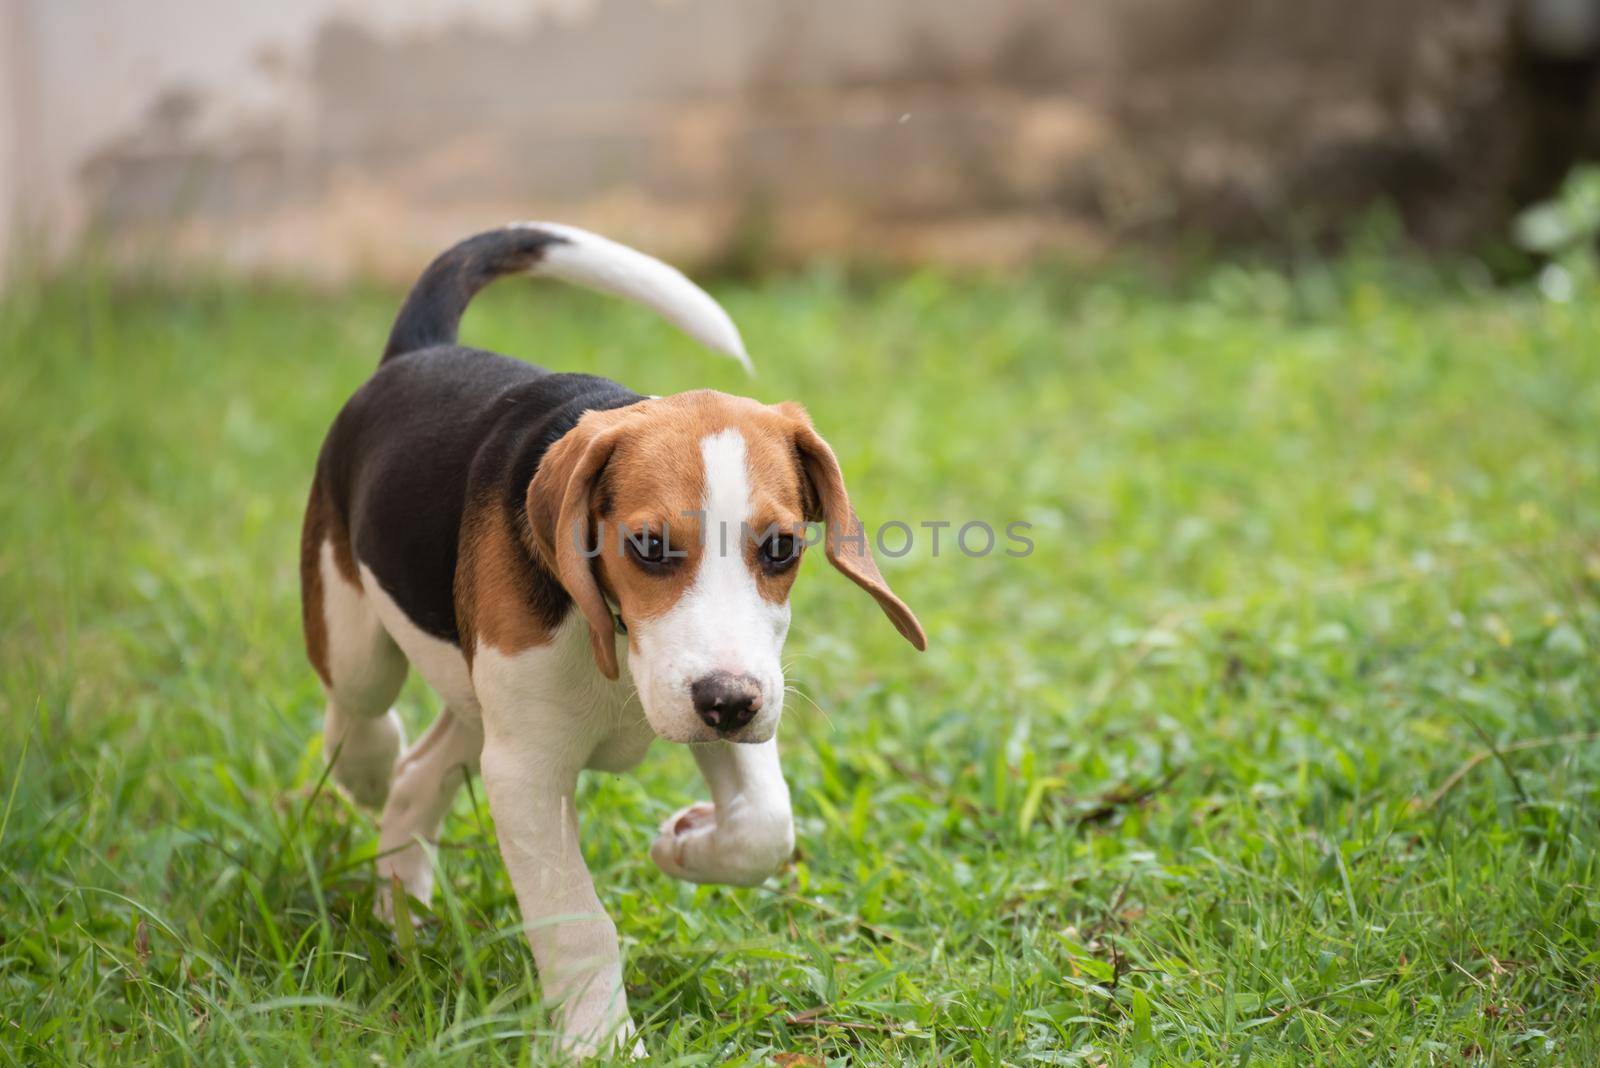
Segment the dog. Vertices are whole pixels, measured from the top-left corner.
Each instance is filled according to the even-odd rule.
[[[523,222],[467,238],[431,262],[402,305],[375,374],[354,393],[335,419],[317,459],[300,546],[306,652],[326,691],[324,747],[333,777],[356,803],[381,808],[378,912],[390,922],[405,922],[398,895],[427,902],[433,885],[429,851],[457,789],[472,772],[481,775],[543,988],[567,1052],[639,1049],[623,988],[619,942],[580,853],[574,791],[582,769],[624,772],[641,760],[655,737],[689,744],[713,799],[679,810],[662,825],[649,854],[665,874],[694,882],[756,885],[788,863],[795,846],[789,797],[775,742],[785,691],[780,655],[790,623],[789,592],[814,531],[832,565],[874,598],[905,639],[924,651],[925,631],[880,575],[835,457],[802,408],[703,390],[662,397],[642,396],[599,376],[556,372],[456,343],[459,321],[473,295],[498,277],[518,273],[561,280],[642,303],[709,348],[750,366],[738,331],[719,304],[674,268],[635,250],[567,225]],[[410,666],[441,696],[443,713],[410,749],[392,705]]]

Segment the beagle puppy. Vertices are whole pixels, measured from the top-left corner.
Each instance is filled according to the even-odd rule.
[[[828,561],[873,597],[912,646],[926,648],[923,628],[878,572],[834,454],[801,409],[706,390],[646,398],[599,376],[552,372],[455,342],[467,302],[490,281],[513,272],[555,278],[643,303],[709,347],[750,366],[737,330],[716,301],[669,265],[572,226],[529,222],[479,234],[446,251],[427,268],[402,306],[376,372],[338,413],[319,455],[303,527],[301,560],[304,642],[327,695],[323,745],[335,779],[358,803],[380,807],[379,912],[394,923],[397,893],[426,902],[432,889],[431,844],[464,776],[480,772],[548,1003],[555,1007],[564,1048],[577,1053],[637,1045],[625,1000],[616,930],[600,904],[579,847],[574,789],[583,768],[620,772],[638,764],[655,737],[690,744],[713,799],[681,809],[662,825],[649,854],[663,872],[688,881],[756,885],[791,858],[794,829],[775,739],[785,693],[780,654],[791,619],[788,597],[800,559],[819,524]],[[441,697],[445,711],[409,749],[392,704],[411,665]]]

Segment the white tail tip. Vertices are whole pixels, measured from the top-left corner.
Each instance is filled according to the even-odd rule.
[[[735,360],[753,377],[754,369],[736,325],[716,300],[675,268],[651,256],[591,232],[564,224],[544,222],[520,222],[511,225],[544,231],[565,239],[565,243],[549,246],[531,273],[539,277],[551,277],[648,306],[690,337],[713,350]]]

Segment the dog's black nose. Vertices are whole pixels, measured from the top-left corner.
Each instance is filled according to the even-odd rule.
[[[729,672],[714,672],[695,681],[691,686],[691,695],[696,712],[704,722],[721,733],[729,733],[747,725],[762,708],[761,686],[751,675],[735,675]]]

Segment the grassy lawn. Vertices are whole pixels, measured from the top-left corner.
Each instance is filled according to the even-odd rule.
[[[827,271],[720,289],[762,371],[754,385],[641,312],[556,287],[507,282],[472,311],[466,340],[661,393],[706,385],[806,403],[839,454],[866,519],[1029,521],[1034,553],[973,559],[923,542],[884,570],[928,628],[932,648],[918,657],[854,588],[815,560],[797,586],[790,708],[781,734],[802,844],[793,869],[761,890],[699,888],[667,879],[644,856],[656,822],[704,792],[687,751],[661,742],[636,774],[585,781],[585,851],[623,939],[634,1014],[658,1063],[1047,1064],[1600,1062],[1600,530],[1600,292],[1581,291],[1568,303],[1375,257],[1287,273],[1216,266],[1178,284],[1047,271],[989,280],[930,273],[854,282]],[[321,783],[320,692],[300,646],[296,565],[300,510],[319,439],[341,402],[373,367],[399,294],[369,289],[338,294],[206,283],[184,290],[125,291],[84,273],[0,305],[0,1053],[16,1063],[523,1063],[548,1061],[536,983],[481,791],[460,798],[441,849],[442,887],[419,935],[398,944],[372,917],[374,820]],[[437,703],[414,679],[401,698],[413,736]]]

